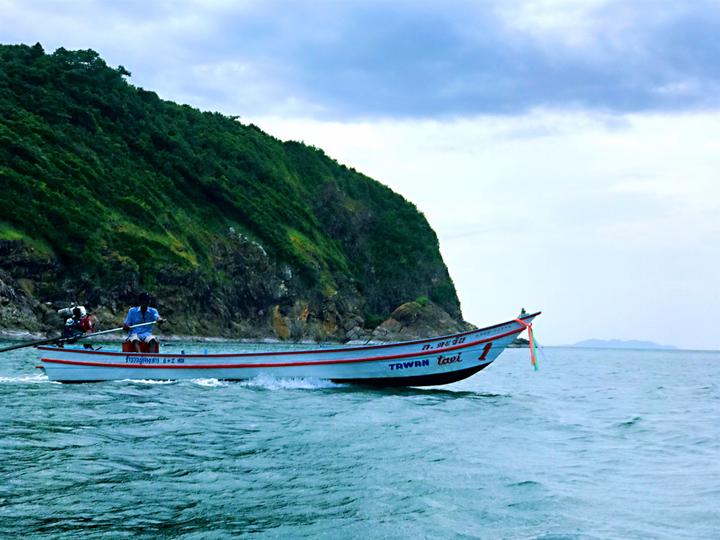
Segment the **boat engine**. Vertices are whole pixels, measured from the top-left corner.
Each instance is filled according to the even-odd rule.
[[[76,308],[80,309],[81,317],[86,316],[87,312],[85,306],[80,306],[72,305],[71,307],[63,308],[58,310],[58,314],[62,317],[73,317],[73,312]]]

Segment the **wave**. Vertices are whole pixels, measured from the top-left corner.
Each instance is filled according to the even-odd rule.
[[[631,418],[631,419],[617,423],[616,426],[621,428],[630,427],[637,424],[642,420],[641,416],[635,416]]]
[[[164,385],[177,383],[177,380],[165,380],[143,379],[123,379],[119,382],[126,383],[130,383],[152,385]]]
[[[523,488],[534,487],[542,487],[542,484],[540,482],[532,480],[524,480],[526,481],[522,481],[514,483],[509,485],[509,487],[519,487]]]
[[[230,381],[213,378],[200,378],[185,380],[128,379],[116,381],[125,384],[129,383],[143,385],[169,385],[181,383],[189,383],[205,387],[223,387],[234,384],[251,388],[260,388],[269,390],[292,389],[320,389],[345,387],[346,385],[338,384],[327,380],[312,378],[280,378],[269,375],[261,375],[255,378],[239,381]],[[34,377],[14,378],[0,378],[0,383],[8,381],[19,382],[50,382],[46,375],[39,375]]]
[[[0,384],[6,384],[29,383],[46,383],[51,382],[48,377],[44,374],[38,373],[39,374],[25,376],[11,377],[0,377]]]
[[[597,536],[589,535],[586,533],[581,534],[572,532],[573,533],[544,533],[537,536],[528,537],[532,540],[590,540],[598,538]]]
[[[197,385],[207,387],[218,387],[227,386],[230,382],[212,378],[199,378],[197,379],[192,379],[191,382]]]
[[[328,380],[316,378],[280,378],[264,374],[254,378],[239,382],[238,384],[248,387],[255,388],[260,388],[270,390],[297,389],[311,390],[316,389],[341,388],[345,386]]]

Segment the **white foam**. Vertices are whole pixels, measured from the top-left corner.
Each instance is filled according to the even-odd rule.
[[[125,379],[121,382],[130,382],[140,384],[157,385],[175,384],[178,381],[172,380],[164,380],[142,379]]]
[[[293,389],[303,389],[307,390],[333,388],[343,387],[344,385],[331,382],[332,381],[316,378],[278,378],[268,374],[262,374],[257,377],[237,382],[238,385],[254,388],[260,388],[270,390]],[[197,378],[186,381],[200,386],[207,387],[223,387],[233,383],[227,381],[214,378]],[[178,380],[129,379],[125,379],[120,382],[153,385],[165,385],[178,383]],[[48,380],[46,376],[44,380]]]
[[[29,376],[11,377],[0,377],[0,384],[15,383],[42,383],[51,382],[48,377],[44,374],[39,373],[34,375]]]
[[[342,387],[343,385],[331,382],[332,381],[315,378],[278,378],[268,374],[262,374],[257,377],[240,382],[239,384],[249,387],[258,388],[262,388],[270,390],[291,389],[321,389]]]
[[[195,384],[202,386],[209,387],[219,387],[228,385],[228,381],[223,381],[213,378],[200,378],[190,380]]]

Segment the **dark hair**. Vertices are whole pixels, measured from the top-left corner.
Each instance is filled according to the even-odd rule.
[[[141,305],[149,305],[150,301],[150,296],[147,292],[143,292],[138,295],[138,304]]]
[[[82,312],[80,308],[78,307],[74,307],[72,311],[73,316],[78,318],[81,316]]]

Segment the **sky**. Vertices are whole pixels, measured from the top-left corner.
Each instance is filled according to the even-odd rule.
[[[59,47],[96,50],[111,66],[123,65],[132,73],[131,84],[155,91],[163,98],[239,117],[280,138],[304,141],[391,187],[418,206],[438,234],[442,254],[457,288],[466,320],[481,326],[513,318],[521,308],[544,311],[535,326],[539,341],[549,345],[570,344],[588,338],[642,339],[693,349],[720,349],[720,337],[712,314],[720,304],[720,177],[720,1],[516,0],[435,1],[265,0],[102,1],[0,0],[0,43],[41,43],[49,53]]]

